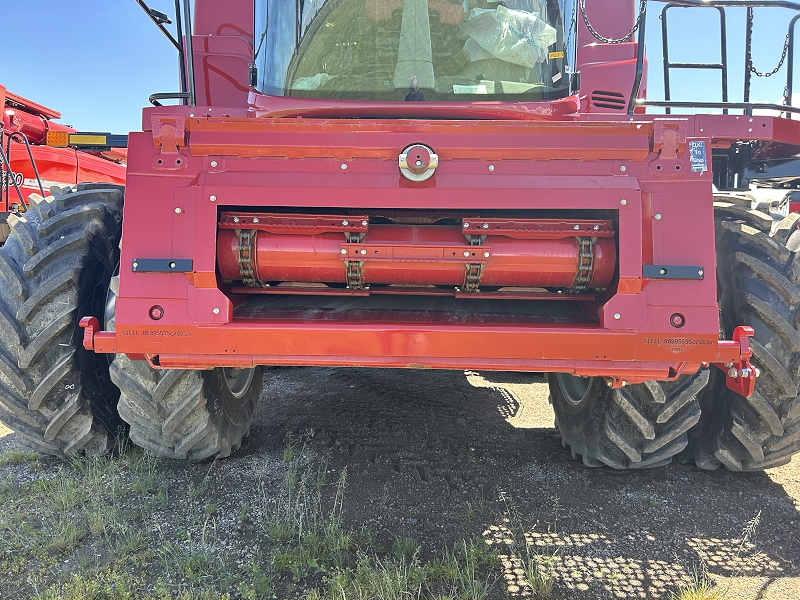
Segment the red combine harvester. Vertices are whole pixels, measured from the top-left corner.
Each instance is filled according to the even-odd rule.
[[[752,7],[799,7],[784,1],[681,0],[668,5],[667,10],[719,10],[732,6],[748,6],[747,61],[742,102],[692,103],[671,101],[668,76],[673,69],[699,66],[665,60],[666,100],[646,100],[645,0],[343,0],[278,2],[264,0],[176,1],[177,36],[167,33],[169,18],[139,2],[180,51],[182,91],[155,95],[143,115],[143,131],[131,133],[124,207],[122,187],[88,185],[33,204],[0,252],[2,276],[0,416],[28,447],[54,453],[105,449],[117,410],[135,443],[160,456],[199,458],[228,455],[248,433],[262,386],[262,364],[548,371],[553,405],[564,442],[588,465],[633,468],[663,465],[679,454],[703,467],[754,470],[785,463],[800,446],[798,214],[779,220],[741,203],[734,189],[795,187],[799,180],[800,108],[750,102]],[[696,114],[649,114],[650,107],[691,108]],[[720,70],[727,86],[727,59],[698,67]],[[160,106],[165,97],[180,99],[178,106]]]
[[[0,178],[2,189],[0,196],[0,217],[5,225],[9,212],[24,212],[28,203],[27,197],[31,192],[45,196],[51,186],[71,186],[83,181],[92,181],[123,184],[125,180],[125,169],[126,151],[122,148],[110,149],[108,137],[126,138],[128,136],[112,136],[82,133],[53,121],[62,117],[59,112],[7,91],[5,87],[0,84],[0,104],[3,108],[2,123],[0,128]],[[62,138],[61,147],[48,147],[48,134],[52,145]],[[7,237],[8,231],[6,225],[2,240]]]

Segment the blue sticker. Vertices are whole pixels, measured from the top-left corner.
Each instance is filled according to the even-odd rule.
[[[706,144],[705,140],[700,140],[696,141],[689,141],[690,158],[691,170],[694,172],[704,172],[708,170],[707,161]]]

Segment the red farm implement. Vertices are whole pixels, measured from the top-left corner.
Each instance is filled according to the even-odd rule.
[[[664,29],[666,99],[647,100],[644,46],[647,1],[510,0],[501,4],[484,0],[336,0],[290,3],[251,0],[176,2],[176,36],[165,29],[171,20],[139,1],[152,20],[166,32],[181,55],[181,92],[153,95],[140,132],[130,134],[124,208],[122,188],[92,185],[62,194],[30,211],[40,231],[32,248],[23,231],[3,248],[4,305],[21,323],[0,326],[8,351],[0,414],[35,449],[57,453],[104,447],[114,411],[128,424],[132,441],[159,455],[195,458],[229,455],[247,434],[261,388],[263,364],[543,371],[549,373],[554,408],[563,439],[587,465],[635,468],[666,464],[679,452],[702,467],[756,470],[788,461],[800,445],[800,405],[796,367],[800,270],[796,213],[776,219],[737,194],[754,186],[784,189],[800,182],[800,108],[750,102],[752,7],[798,8],[790,2],[678,1],[669,10],[748,8],[746,85],[741,102],[700,103],[670,100],[669,70],[699,65],[669,62]],[[73,234],[87,241],[83,251],[60,262],[59,240]],[[698,68],[721,70],[727,87],[727,59]],[[45,310],[67,297],[70,310]],[[64,381],[76,383],[71,395],[60,390]],[[693,114],[668,114],[671,109],[689,107]]]

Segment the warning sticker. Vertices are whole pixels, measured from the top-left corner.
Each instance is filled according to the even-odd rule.
[[[563,51],[557,51],[553,52],[550,52],[548,56],[550,60],[556,59],[560,59],[564,58],[564,54],[565,55]]]
[[[698,140],[694,141],[689,141],[690,161],[692,172],[704,172],[708,170],[707,161],[706,142],[703,140]]]

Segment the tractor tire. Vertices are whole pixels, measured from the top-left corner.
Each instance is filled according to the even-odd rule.
[[[249,433],[263,385],[262,367],[240,370],[221,368],[206,371],[169,369],[161,370],[151,368],[146,362],[133,360],[124,355],[117,355],[111,367],[111,378],[121,391],[119,414],[130,426],[129,434],[132,441],[154,455],[162,457],[199,460],[211,457],[226,457],[241,446],[242,441]]]
[[[601,377],[583,378],[570,375],[552,373],[548,375],[552,403],[563,444],[570,447],[574,459],[580,456],[584,464],[591,467],[608,466],[616,469],[647,468],[666,465],[689,444],[687,433],[698,421],[701,414],[697,396],[707,383],[709,370],[704,368],[696,374],[684,376],[673,382],[660,382],[652,381],[616,389],[609,388]]]
[[[715,469],[722,466],[735,471],[757,471],[787,463],[800,448],[800,330],[800,232],[796,231],[800,215],[792,214],[777,222],[762,213],[723,202],[715,202],[717,274],[721,334],[729,340],[736,325],[750,325],[756,334],[749,340],[754,353],[751,361],[760,371],[752,397],[744,398],[727,387],[725,374],[717,368],[712,369],[710,384],[700,398],[703,413],[700,423],[690,434],[690,445],[685,456],[703,469]]]
[[[18,443],[34,451],[55,455],[104,452],[111,446],[123,425],[116,411],[119,392],[109,378],[109,360],[83,349],[83,331],[78,324],[81,317],[93,315],[102,319],[108,286],[117,260],[117,244],[121,229],[123,194],[121,187],[110,184],[80,184],[76,190],[51,188],[52,196],[45,198],[33,193],[27,213],[9,215],[10,235],[0,252],[0,419],[15,432]]]

